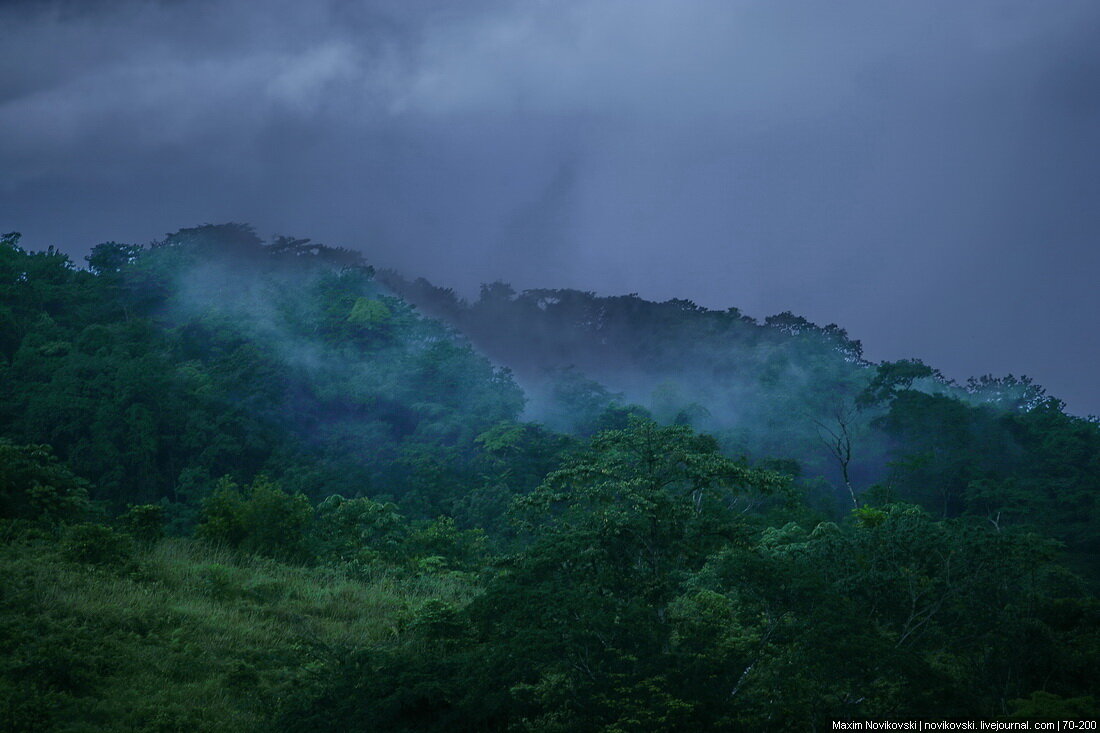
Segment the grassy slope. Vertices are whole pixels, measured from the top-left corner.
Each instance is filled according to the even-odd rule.
[[[102,567],[68,562],[47,541],[0,546],[0,637],[0,729],[219,731],[262,729],[283,696],[334,648],[397,642],[405,624],[428,598],[462,605],[477,591],[469,581],[455,574],[401,578],[384,574],[357,580],[331,570],[288,566],[265,559],[243,557],[190,540],[163,540],[122,566]]]

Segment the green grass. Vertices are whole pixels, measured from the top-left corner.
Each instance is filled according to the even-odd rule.
[[[0,719],[1,730],[242,731],[264,729],[285,695],[335,651],[349,647],[382,646],[399,642],[409,618],[429,599],[463,606],[478,590],[469,579],[455,573],[404,577],[380,568],[354,578],[333,569],[290,566],[267,559],[243,556],[191,540],[169,539],[137,552],[132,560],[111,567],[70,562],[47,540],[0,546]]]

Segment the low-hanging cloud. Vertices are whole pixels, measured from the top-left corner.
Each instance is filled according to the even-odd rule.
[[[145,241],[202,221],[252,221],[261,231],[294,234],[363,250],[371,261],[472,292],[480,282],[502,278],[522,287],[565,286],[658,298],[687,297],[714,308],[735,305],[757,316],[790,309],[822,323],[836,321],[863,340],[870,358],[924,357],[955,377],[984,372],[1028,372],[1080,412],[1100,412],[1100,395],[1091,375],[1100,355],[1093,314],[1100,311],[1100,208],[1100,7],[1092,2],[719,2],[715,0],[575,0],[564,2],[338,0],[316,3],[191,0],[39,1],[0,5],[0,226],[23,231],[29,246],[58,245],[78,258],[98,240]]]

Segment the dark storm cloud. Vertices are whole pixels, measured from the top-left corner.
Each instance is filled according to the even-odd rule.
[[[251,220],[262,232],[296,234],[364,250],[373,261],[471,292],[481,282],[503,277],[519,287],[568,286],[656,298],[687,297],[714,308],[735,305],[759,317],[789,308],[821,323],[836,321],[864,340],[871,358],[923,357],[951,375],[1028,372],[1080,412],[1100,412],[1100,394],[1093,379],[1100,351],[1095,315],[1100,309],[1100,6],[1093,2],[764,2],[615,0],[572,2],[269,2],[166,0],[159,2],[23,2],[0,5],[0,227],[21,229],[32,248],[56,243],[76,256],[101,239],[147,241],[169,230],[208,221]]]

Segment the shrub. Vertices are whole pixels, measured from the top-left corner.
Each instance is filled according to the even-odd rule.
[[[339,495],[332,495],[318,505],[313,532],[313,545],[316,556],[324,560],[342,562],[352,562],[368,557],[394,559],[403,555],[403,545],[409,532],[407,522],[393,503],[382,503],[366,498],[346,499]]]
[[[286,560],[302,560],[306,558],[306,532],[313,516],[312,506],[303,494],[289,494],[265,477],[261,476],[243,490],[227,479],[223,479],[203,504],[203,514],[198,530],[199,536],[212,541],[226,544],[244,551]]]
[[[133,542],[130,537],[107,526],[93,523],[84,523],[66,527],[63,533],[60,546],[62,554],[66,559],[76,562],[99,565],[120,565],[132,558],[134,550]]]
[[[125,530],[138,541],[146,543],[152,543],[164,536],[165,510],[163,506],[152,504],[130,506],[128,511],[120,517],[120,523]]]
[[[434,563],[454,569],[471,570],[480,567],[486,556],[486,536],[482,529],[459,530],[451,517],[442,516],[431,522],[423,523],[413,531],[407,543],[408,551],[411,555],[423,558],[430,565]],[[421,570],[425,569],[422,563]]]

